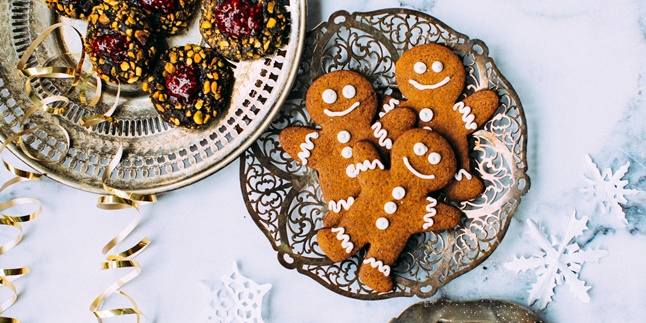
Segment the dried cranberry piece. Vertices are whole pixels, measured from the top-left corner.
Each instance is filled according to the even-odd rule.
[[[157,12],[157,13],[161,12],[167,14],[173,10],[175,6],[175,0],[138,0],[139,6],[145,10],[149,12]]]
[[[216,22],[220,31],[230,36],[238,37],[251,36],[255,36],[260,32],[263,19],[262,8],[262,4],[253,2],[249,0],[225,0],[215,11]]]
[[[98,37],[94,39],[91,45],[93,53],[97,56],[110,59],[114,62],[118,62],[122,61],[126,58],[127,54],[128,44],[127,40],[125,36],[121,34],[107,34]]]
[[[165,81],[166,87],[168,90],[171,98],[182,104],[192,103],[196,100],[201,88],[203,87],[199,79],[198,72],[194,64],[190,66],[182,65],[176,68],[174,72],[166,77]]]

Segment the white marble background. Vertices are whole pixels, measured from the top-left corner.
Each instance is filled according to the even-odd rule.
[[[523,104],[529,128],[529,173],[533,185],[521,204],[500,247],[481,266],[449,283],[435,296],[458,300],[497,298],[527,305],[527,290],[536,277],[531,273],[516,275],[502,266],[516,256],[529,255],[539,248],[527,234],[526,219],[533,219],[557,234],[574,210],[591,217],[590,229],[578,242],[585,248],[602,248],[610,252],[597,263],[585,264],[579,276],[591,286],[589,303],[582,303],[565,286],[557,287],[554,301],[537,313],[548,322],[643,322],[646,311],[646,258],[642,257],[646,245],[645,192],[630,197],[625,209],[628,222],[626,229],[611,217],[603,216],[582,197],[584,157],[588,153],[600,167],[615,169],[629,161],[629,188],[646,190],[646,127],[646,2],[639,0],[546,0],[542,1],[498,0],[375,0],[331,1],[309,0],[309,24],[311,28],[337,10],[360,11],[403,6],[430,13],[459,32],[484,41],[501,72],[514,86]],[[143,208],[143,221],[133,238],[152,237],[153,245],[137,258],[143,266],[143,274],[125,287],[146,314],[149,322],[206,322],[210,311],[208,290],[201,280],[214,281],[229,272],[232,262],[238,262],[241,272],[259,283],[274,285],[263,301],[263,318],[268,322],[385,322],[421,298],[403,298],[380,301],[358,301],[332,293],[309,278],[280,266],[268,242],[247,214],[239,188],[239,162],[235,162],[220,172],[192,186],[161,196],[159,203]],[[92,322],[94,316],[87,310],[92,300],[117,277],[115,273],[100,271],[102,246],[132,219],[129,212],[103,212],[93,207],[97,196],[68,188],[46,179],[41,183],[28,183],[0,196],[34,196],[44,201],[44,214],[32,223],[25,224],[25,240],[16,248],[0,258],[1,267],[31,265],[33,272],[15,282],[21,294],[17,303],[5,313],[28,322]],[[7,172],[1,171],[0,180],[10,179]],[[109,322],[134,322],[131,318]]]

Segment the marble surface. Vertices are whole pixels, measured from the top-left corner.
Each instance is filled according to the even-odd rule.
[[[644,277],[646,237],[646,192],[630,196],[624,208],[628,222],[627,228],[613,218],[602,214],[579,192],[584,185],[584,157],[588,153],[599,167],[616,169],[628,162],[632,163],[626,177],[629,188],[646,191],[646,127],[646,3],[640,0],[574,0],[568,1],[454,0],[375,0],[333,1],[309,0],[308,24],[311,28],[337,10],[360,11],[402,6],[428,12],[463,34],[485,41],[499,69],[515,88],[523,104],[529,131],[528,160],[532,187],[522,201],[501,245],[482,265],[449,283],[434,296],[457,300],[496,298],[527,305],[527,290],[536,279],[533,272],[517,275],[502,266],[517,256],[529,256],[539,248],[527,234],[526,219],[532,219],[551,232],[558,233],[574,210],[590,217],[589,230],[577,240],[582,247],[607,249],[609,254],[596,263],[585,263],[579,276],[590,286],[590,303],[580,302],[566,285],[557,287],[553,302],[543,310],[533,309],[548,322],[638,322],[646,315],[646,281]],[[138,301],[149,322],[208,322],[210,308],[207,284],[230,272],[232,262],[237,262],[241,273],[261,284],[273,284],[262,305],[265,322],[385,322],[421,299],[402,298],[379,301],[361,301],[334,294],[307,277],[281,266],[268,242],[247,213],[239,188],[238,160],[220,172],[192,186],[160,196],[160,202],[143,208],[143,220],[130,242],[145,236],[152,238],[152,246],[137,258],[143,266],[143,274],[123,288]],[[88,308],[93,299],[119,276],[114,272],[101,272],[101,247],[132,219],[132,212],[106,212],[95,208],[96,195],[74,190],[47,179],[40,183],[23,184],[0,197],[33,195],[45,202],[43,216],[25,226],[25,241],[0,258],[1,267],[30,265],[33,272],[15,282],[21,294],[18,302],[5,313],[28,322],[89,322],[94,319]],[[3,170],[0,180],[10,178]]]

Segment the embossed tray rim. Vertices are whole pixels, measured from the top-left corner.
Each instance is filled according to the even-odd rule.
[[[294,53],[294,60],[284,72],[288,76],[282,85],[283,89],[272,106],[267,108],[271,109],[255,130],[248,136],[241,138],[242,142],[225,157],[201,172],[183,178],[168,184],[156,186],[149,188],[131,189],[127,191],[140,194],[158,194],[178,189],[187,186],[203,179],[213,174],[232,163],[258,139],[271,124],[289,95],[289,91],[296,80],[298,68],[302,55],[306,26],[307,0],[297,0],[300,14],[296,17],[291,11],[291,28],[297,25],[298,29],[295,33],[296,37],[290,37],[290,42],[297,42]],[[29,167],[55,181],[73,188],[97,194],[104,194],[107,192],[101,187],[91,185],[77,181],[70,177],[49,171],[48,167],[24,154],[13,142],[6,147],[10,152]],[[4,142],[7,137],[4,132],[0,131],[0,141]],[[195,8],[197,17],[191,18],[199,21],[199,8]]]

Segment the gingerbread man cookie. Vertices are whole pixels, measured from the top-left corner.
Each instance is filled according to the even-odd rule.
[[[401,102],[388,97],[385,101],[384,107],[387,111],[398,103],[400,107],[408,107],[416,110],[419,116],[419,127],[428,127],[444,136],[450,143],[454,149],[458,160],[458,170],[455,176],[455,181],[448,186],[444,191],[448,198],[454,201],[463,201],[473,199],[484,191],[484,186],[481,180],[472,175],[470,165],[468,136],[474,132],[492,117],[498,107],[499,99],[496,93],[490,90],[480,90],[457,102],[465,87],[466,73],[460,57],[447,47],[436,44],[427,44],[415,47],[404,53],[396,63],[396,81],[400,91],[408,100]]]
[[[329,212],[325,219],[326,224],[337,223],[339,211],[349,209],[361,189],[355,175],[346,173],[346,168],[353,163],[354,146],[358,141],[366,140],[375,144],[386,159],[395,139],[406,130],[412,128],[416,122],[416,115],[414,111],[404,108],[395,109],[373,123],[377,109],[377,97],[370,81],[357,72],[343,70],[326,74],[315,80],[309,88],[306,97],[306,107],[312,118],[322,129],[303,127],[287,127],[279,135],[280,143],[286,152],[296,160],[309,167],[317,170],[323,196],[328,203]]]
[[[452,206],[439,202],[428,194],[441,189],[451,182],[457,168],[455,155],[449,143],[440,134],[424,129],[411,129],[403,134],[395,141],[391,153],[391,168],[386,170],[378,153],[372,144],[364,141],[356,144],[354,150],[353,165],[348,166],[348,171],[357,174],[361,187],[361,192],[350,209],[345,211],[338,224],[320,229],[317,234],[319,246],[332,261],[343,261],[368,245],[368,249],[359,271],[359,279],[378,292],[388,292],[394,285],[390,276],[391,268],[403,250],[410,236],[417,233],[449,229],[455,227],[459,222],[461,212]]]

